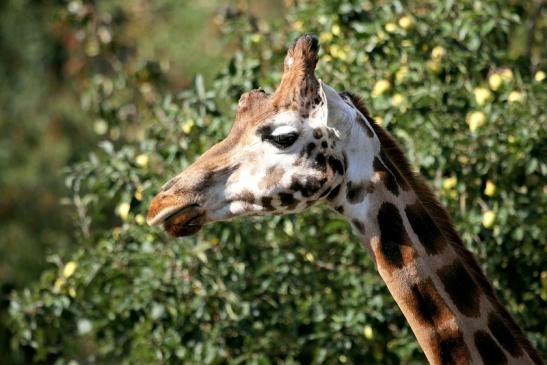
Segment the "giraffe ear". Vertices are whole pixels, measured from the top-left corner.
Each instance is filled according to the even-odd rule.
[[[314,120],[333,129],[340,138],[344,138],[349,132],[356,118],[356,113],[354,109],[349,107],[339,94],[331,87],[320,80],[319,81],[319,92],[320,102],[313,110],[309,117]]]

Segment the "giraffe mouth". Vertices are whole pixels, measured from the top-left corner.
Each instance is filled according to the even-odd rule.
[[[205,212],[196,204],[192,204],[187,206],[182,207],[174,212],[167,216],[163,222],[163,226],[166,232],[173,236],[179,237],[184,236],[188,236],[197,233],[205,223]]]

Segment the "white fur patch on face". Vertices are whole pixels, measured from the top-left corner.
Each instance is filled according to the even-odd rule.
[[[276,136],[283,135],[291,133],[296,133],[297,131],[297,129],[295,127],[287,125],[283,125],[274,129],[271,134],[272,136]]]

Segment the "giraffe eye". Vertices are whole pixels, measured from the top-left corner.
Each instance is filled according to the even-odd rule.
[[[298,137],[297,133],[293,132],[289,133],[276,135],[264,135],[262,138],[263,141],[266,141],[270,143],[278,148],[283,149],[287,148],[293,144],[295,144],[294,143]]]

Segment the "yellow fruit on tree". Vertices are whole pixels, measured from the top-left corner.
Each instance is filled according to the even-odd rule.
[[[491,228],[493,225],[495,221],[496,217],[495,212],[489,210],[485,212],[484,211],[482,218],[482,223],[485,228]]]
[[[410,16],[406,15],[400,18],[398,22],[400,27],[404,29],[408,29],[412,27],[414,23],[414,19]]]
[[[480,111],[475,111],[468,114],[467,121],[470,130],[473,132],[485,124],[486,120],[486,117],[484,113]]]
[[[66,279],[67,278],[73,275],[76,270],[77,266],[77,265],[74,261],[70,261],[66,263],[63,269],[63,275]]]
[[[125,202],[119,204],[116,210],[117,210],[118,217],[119,215],[123,220],[127,220],[129,214],[130,208],[130,207],[129,203]]]
[[[487,180],[486,185],[484,190],[484,194],[488,196],[492,196],[495,194],[496,190],[496,185],[492,182]]]
[[[507,99],[509,103],[513,103],[522,102],[524,99],[524,95],[520,92],[516,91],[512,91],[508,96],[508,99]]]
[[[136,155],[135,162],[136,164],[141,167],[147,167],[148,165],[149,159],[148,155],[143,153],[137,156]]]
[[[456,187],[457,183],[457,177],[453,176],[443,180],[443,188],[446,190],[450,190]]]
[[[439,46],[437,46],[433,48],[431,52],[431,56],[433,60],[439,60],[445,57],[446,53],[446,51],[443,47]]]
[[[395,23],[390,22],[386,24],[385,25],[385,29],[388,33],[392,33],[396,31],[397,27]]]
[[[492,74],[491,74],[488,80],[489,85],[491,89],[495,91],[498,90],[501,85],[503,81],[501,77],[498,73],[494,73]]]
[[[483,105],[492,98],[492,96],[491,92],[487,89],[483,87],[477,87],[479,88],[475,88],[473,92],[474,92],[475,99],[478,105]]]
[[[374,98],[381,95],[390,89],[391,85],[389,81],[384,79],[377,81],[374,86],[371,94]]]

